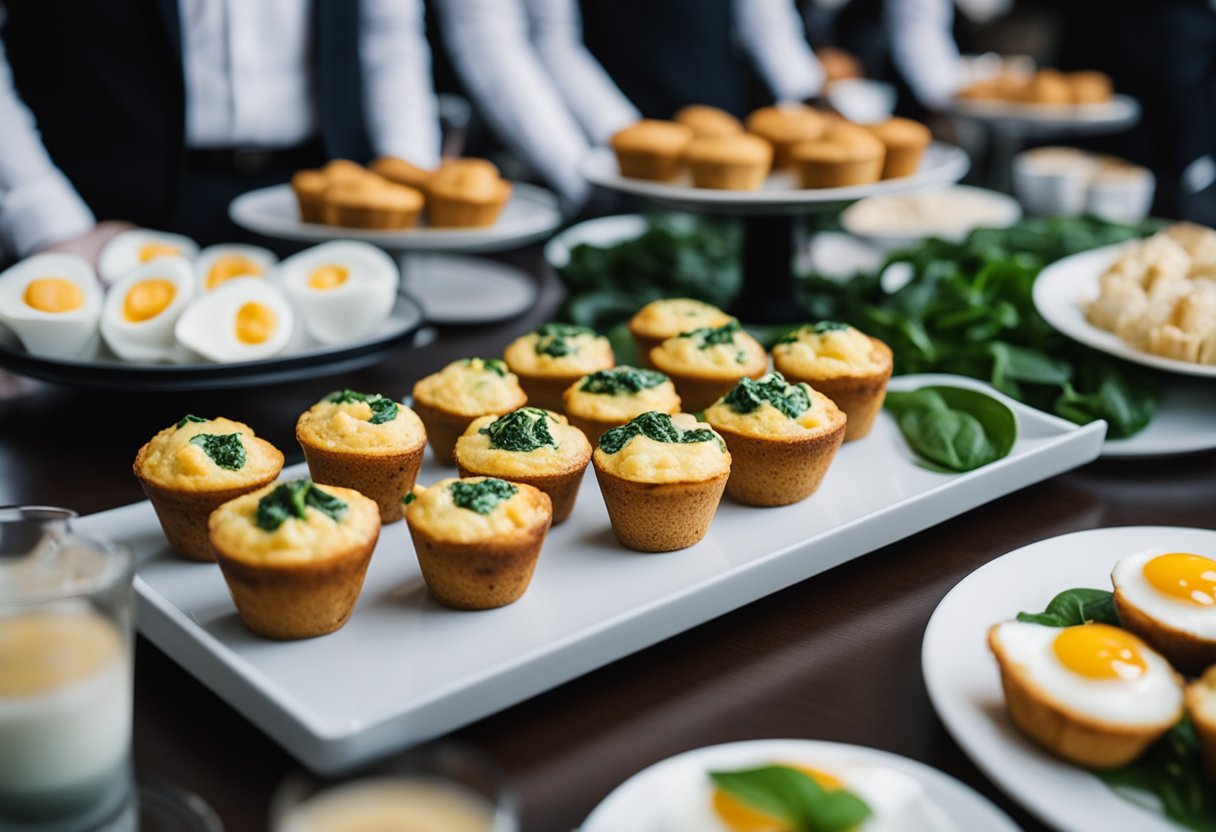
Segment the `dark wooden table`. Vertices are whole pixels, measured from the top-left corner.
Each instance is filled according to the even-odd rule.
[[[1098,462],[1018,492],[773,595],[454,733],[498,759],[520,793],[526,832],[569,832],[622,780],[662,758],[695,747],[750,738],[797,737],[856,743],[896,752],[935,766],[982,791],[1029,831],[1044,828],[1003,797],[960,752],[931,709],[919,667],[923,628],[938,602],[951,587],[984,562],[1035,540],[1077,530],[1116,525],[1154,524],[1211,527],[1216,523],[1216,453],[1181,458],[1127,462]],[[552,316],[561,296],[555,280],[545,276],[540,301],[525,317],[497,326],[443,329],[434,345],[398,352],[376,368],[289,385],[217,393],[101,394],[46,387],[0,406],[0,503],[51,503],[90,513],[143,499],[129,469],[136,450],[154,432],[189,411],[242,419],[299,462],[293,431],[297,414],[339,385],[400,397],[418,379],[460,356],[497,353],[511,337]],[[249,722],[142,638],[137,646],[135,752],[138,772],[197,792],[213,805],[230,831],[264,830],[269,795],[295,762]],[[539,272],[535,251],[511,259]]]

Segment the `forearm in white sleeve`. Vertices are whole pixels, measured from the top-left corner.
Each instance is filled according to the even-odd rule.
[[[524,0],[530,21],[530,35],[542,62],[566,104],[592,142],[605,145],[613,134],[641,118],[639,111],[625,96],[586,47],[582,35],[582,23],[576,0]]]
[[[890,38],[893,61],[920,103],[931,109],[939,109],[947,105],[961,84],[960,55],[952,33],[954,9],[952,0],[885,0],[885,13]]]
[[[83,235],[95,225],[93,214],[72,185],[51,160],[39,137],[33,115],[18,96],[4,49],[0,40],[0,245],[18,256],[24,257],[46,246]],[[3,27],[4,11],[0,5],[0,35]]]
[[[825,75],[806,38],[803,24],[793,0],[735,0],[734,12],[737,34],[741,44],[778,101],[801,101],[816,95],[821,89]]]
[[[432,168],[438,165],[441,140],[437,102],[432,80],[431,56],[426,37],[423,0],[364,0],[361,6],[360,50],[364,81],[364,109],[373,150],[377,155],[399,157],[423,168]]]
[[[503,142],[555,189],[569,207],[579,207],[590,194],[590,186],[579,173],[579,166],[591,147],[541,63],[529,37],[526,13],[521,0],[442,0],[439,5],[447,46],[454,66],[481,113]]]

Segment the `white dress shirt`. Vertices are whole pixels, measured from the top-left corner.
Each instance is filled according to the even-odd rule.
[[[454,66],[486,119],[506,145],[557,191],[567,208],[578,208],[590,194],[590,186],[577,170],[592,146],[606,143],[613,133],[639,119],[641,115],[619,90],[584,45],[577,0],[439,0],[446,43]],[[801,100],[818,93],[824,74],[803,34],[802,24],[792,0],[733,0],[737,37],[779,100]]]
[[[180,0],[186,143],[190,148],[251,147],[274,149],[296,146],[316,135],[319,129],[312,73],[312,5],[310,0]],[[431,80],[430,54],[425,35],[423,0],[362,0],[359,43],[364,82],[364,108],[373,151],[378,155],[399,156],[425,168],[438,163],[440,141],[436,101]],[[93,215],[67,179],[52,163],[38,136],[34,117],[19,98],[0,42],[0,212],[0,243],[20,256],[87,232],[94,223]],[[0,27],[4,11],[0,2]]]
[[[961,60],[959,50],[953,36],[954,0],[885,0],[885,10],[893,61],[920,103],[930,109],[941,109],[948,104],[962,83]]]

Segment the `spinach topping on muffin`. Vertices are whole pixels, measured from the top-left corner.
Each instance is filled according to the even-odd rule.
[[[339,522],[349,508],[348,504],[316,486],[310,478],[304,478],[279,484],[272,492],[259,500],[255,515],[255,524],[264,531],[273,533],[289,518],[305,519],[307,507],[311,507],[323,513],[335,522]]]
[[[240,470],[245,464],[247,456],[238,432],[229,434],[197,434],[189,439],[191,444],[201,447],[204,452],[218,467],[233,471]]]
[[[549,427],[550,416],[544,409],[533,407],[523,407],[504,415],[477,431],[488,436],[492,447],[501,450],[526,453],[548,445],[557,450],[558,444]]]
[[[774,371],[757,380],[745,377],[723,398],[723,402],[738,414],[747,414],[753,412],[767,402],[790,419],[797,419],[811,407],[811,398],[807,387],[802,384],[788,384],[780,373]]]
[[[347,389],[345,389],[328,397],[327,401],[338,404],[357,402],[366,402],[373,411],[368,423],[375,425],[383,424],[397,418],[399,411],[396,402],[379,394],[366,394]]]
[[[210,420],[191,414],[187,414],[176,423],[176,428],[180,429],[191,423],[205,423]]]
[[[461,365],[468,367],[473,367],[473,362],[480,362],[480,368],[492,373],[500,377],[505,377],[506,373],[506,364],[500,359],[477,357],[461,359]]]
[[[625,366],[594,372],[586,377],[579,389],[586,393],[616,396],[636,394],[644,390],[656,387],[667,381],[667,377],[656,371]]]
[[[720,450],[725,451],[725,446],[721,439],[711,430],[706,428],[683,429],[674,423],[670,415],[654,411],[649,411],[636,417],[628,423],[611,429],[602,435],[599,441],[599,448],[608,454],[615,454],[628,444],[634,437],[643,436],[659,442],[674,444],[690,444],[716,440]]]
[[[541,326],[535,331],[537,336],[536,349],[537,354],[547,355],[556,358],[574,354],[578,352],[578,345],[571,343],[572,339],[588,335],[595,336],[595,331],[587,327],[558,323],[548,323]]]
[[[850,328],[848,324],[827,320],[823,320],[813,323],[804,324],[783,336],[776,343],[781,344],[797,342],[803,332],[821,334],[832,331],[845,331]]]
[[[482,515],[488,515],[501,503],[509,499],[519,491],[518,487],[501,479],[490,477],[477,482],[461,481],[452,482],[449,488],[455,505]]]

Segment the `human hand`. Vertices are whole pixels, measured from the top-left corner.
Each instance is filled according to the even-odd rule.
[[[134,224],[124,221],[111,220],[98,223],[89,231],[78,237],[60,242],[46,247],[42,251],[51,252],[59,252],[75,254],[86,259],[96,270],[100,252],[106,243],[115,236],[122,232],[136,228]]]

